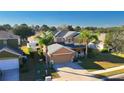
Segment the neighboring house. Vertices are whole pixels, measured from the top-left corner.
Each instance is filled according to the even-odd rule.
[[[7,46],[14,48],[18,48],[18,47],[20,44],[20,37],[11,33],[4,31],[0,31],[0,45],[4,46],[2,45]]]
[[[26,39],[28,40],[27,47],[32,49],[30,50],[32,51],[37,51],[37,46],[39,46],[38,41],[35,37],[37,36],[31,36]]]
[[[20,56],[21,58],[23,54],[22,52],[18,47],[19,43],[20,45],[20,40],[19,36],[15,35],[12,34],[7,32],[1,31],[0,32],[0,69],[1,75],[0,73],[0,78],[2,81],[6,80],[4,81],[10,80],[8,81],[13,80],[19,80],[19,67],[20,61],[19,63],[20,58]]]
[[[84,55],[85,47],[81,42],[80,44],[79,35],[81,33],[74,31],[60,31],[57,33],[56,34],[54,38],[54,42],[61,44],[64,46],[65,46],[75,51],[76,51],[76,57],[83,56]]]
[[[104,44],[106,35],[106,33],[102,33],[98,36],[98,40],[97,44],[91,43],[93,42],[89,43],[88,47],[89,45],[89,49],[90,48],[101,50],[104,48]]]
[[[71,62],[73,62],[73,60],[75,56],[75,51],[71,50],[71,49],[59,44],[51,44],[53,45],[49,45],[48,48],[48,53],[50,60],[57,64]]]
[[[101,33],[99,37],[98,38],[99,40],[98,49],[101,50],[104,48],[104,44],[106,35],[106,33]]]
[[[75,39],[74,41],[75,38],[74,37],[80,34],[78,33],[80,32],[72,31],[59,31],[59,32],[55,34],[54,41],[54,42],[59,43],[70,44],[74,44],[75,42],[74,43]]]

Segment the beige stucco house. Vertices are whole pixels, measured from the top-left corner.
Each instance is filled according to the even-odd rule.
[[[70,62],[72,62],[75,56],[75,51],[71,50],[71,49],[59,44],[51,44],[53,45],[49,45],[48,48],[48,56],[49,54],[50,61],[52,61],[57,64],[65,63]]]

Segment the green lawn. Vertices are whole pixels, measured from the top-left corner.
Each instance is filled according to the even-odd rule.
[[[120,70],[116,70],[112,71],[99,74],[97,74],[105,77],[106,77],[115,75],[124,73],[124,69],[118,69]]]
[[[124,65],[124,57],[123,57],[119,55],[120,56],[116,55],[107,53],[108,54],[104,54],[98,53],[100,54],[97,54],[89,58],[80,58],[80,59],[82,63],[79,63],[80,66],[81,64],[81,66],[89,71],[93,71],[105,69],[119,66]]]
[[[60,78],[60,77],[56,70],[52,67],[51,70],[52,79],[59,78]]]

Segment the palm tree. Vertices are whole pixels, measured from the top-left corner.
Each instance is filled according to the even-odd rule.
[[[80,33],[80,40],[84,45],[85,43],[86,48],[85,49],[85,54],[86,58],[88,54],[88,45],[90,42],[94,42],[98,40],[98,33],[93,33],[92,31],[88,30],[81,30]]]
[[[40,48],[40,50],[41,48],[45,57],[46,67],[47,71],[48,69],[49,64],[48,57],[48,47],[47,46],[51,43],[53,39],[53,35],[52,32],[48,31],[44,32],[42,32],[40,36],[37,37],[39,42]],[[47,72],[46,74],[48,74]]]

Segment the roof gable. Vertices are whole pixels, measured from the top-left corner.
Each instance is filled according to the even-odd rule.
[[[53,45],[49,45],[48,48],[48,53],[51,54],[52,54],[64,48],[65,49],[69,51],[74,52],[74,51],[62,45],[58,44],[51,44]]]
[[[60,49],[53,53],[54,54],[63,54],[71,53],[75,52],[70,49],[64,47]]]
[[[21,54],[13,50],[6,47],[4,49],[3,47],[0,51],[0,53],[7,52],[14,55],[19,56],[21,56]]]

